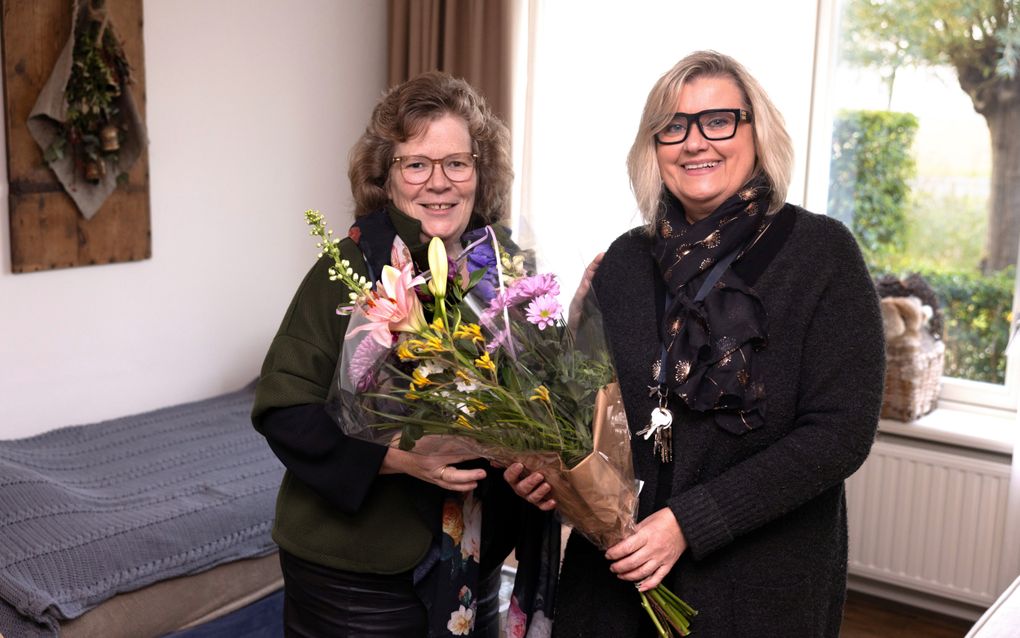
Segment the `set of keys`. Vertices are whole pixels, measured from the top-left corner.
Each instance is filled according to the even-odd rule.
[[[657,454],[661,462],[667,463],[672,461],[672,431],[673,413],[667,408],[668,390],[664,385],[649,386],[649,396],[658,396],[659,405],[651,411],[649,424],[635,434],[647,440],[654,436],[653,453]]]

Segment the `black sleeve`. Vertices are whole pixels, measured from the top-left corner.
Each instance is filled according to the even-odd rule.
[[[289,407],[270,409],[261,416],[259,426],[274,453],[295,477],[310,487],[323,498],[345,513],[353,513],[358,510],[378,473],[387,450],[384,446],[349,437],[343,434],[321,404],[304,404]]]

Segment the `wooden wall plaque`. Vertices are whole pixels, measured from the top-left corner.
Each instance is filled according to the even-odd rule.
[[[54,64],[70,35],[73,13],[73,0],[0,0],[2,12],[3,83],[9,188],[11,267],[15,273],[147,259],[151,256],[151,236],[148,161],[146,149],[128,172],[126,183],[120,184],[89,221],[81,214],[52,171],[43,161],[43,152],[30,134],[26,124],[39,93],[51,74]],[[142,29],[142,0],[114,0],[106,2],[108,13],[132,70],[131,92],[143,121],[145,116],[145,80]]]

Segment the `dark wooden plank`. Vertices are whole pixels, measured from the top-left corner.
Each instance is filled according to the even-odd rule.
[[[10,186],[10,215],[12,271],[24,272],[144,259],[151,257],[151,229],[149,195],[148,155],[144,152],[128,173],[127,181],[114,192],[90,221],[83,217],[42,158],[42,152],[24,124],[69,35],[72,16],[70,0],[2,0],[3,80],[8,171]],[[142,31],[142,0],[119,0],[107,3],[111,23],[122,43],[133,74],[132,94],[144,122],[145,114],[145,76]]]
[[[852,591],[848,595],[840,638],[963,638],[972,624],[968,621],[923,610]]]

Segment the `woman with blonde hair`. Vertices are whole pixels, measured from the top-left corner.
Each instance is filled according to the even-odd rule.
[[[785,203],[793,159],[792,146],[781,116],[757,81],[735,59],[703,50],[681,59],[650,91],[628,162],[631,182],[646,224],[621,236],[608,248],[591,285],[602,311],[632,433],[632,452],[637,477],[643,482],[635,533],[604,552],[572,533],[566,549],[557,597],[554,635],[590,638],[655,635],[633,588],[646,591],[662,583],[699,611],[692,624],[693,634],[702,638],[754,636],[838,637],[846,586],[847,540],[844,481],[868,456],[879,418],[884,368],[884,342],[876,292],[853,237],[840,222]],[[515,491],[533,500],[547,489],[534,476],[515,482]]]

